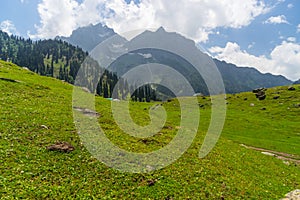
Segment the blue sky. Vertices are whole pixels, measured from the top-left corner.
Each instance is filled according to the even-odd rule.
[[[102,23],[112,28],[120,34],[124,32],[139,29],[164,27],[168,30],[178,32],[191,39],[195,40],[201,48],[214,57],[242,66],[256,67],[260,71],[266,73],[281,74],[292,80],[300,79],[300,0],[245,0],[241,1],[231,0],[178,0],[170,2],[169,0],[136,0],[131,2],[122,0],[10,0],[1,3],[0,14],[1,29],[11,34],[15,34],[25,37],[30,37],[34,39],[53,38],[58,35],[68,36],[76,28],[90,24]]]

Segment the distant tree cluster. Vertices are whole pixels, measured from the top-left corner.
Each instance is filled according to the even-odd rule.
[[[110,71],[100,67],[96,61],[89,57],[87,57],[82,65],[81,72],[80,76],[78,76],[76,81],[79,86],[86,87],[91,91],[102,97],[106,98],[121,99],[123,100],[130,99],[134,101],[144,102],[157,101],[156,93],[150,84],[143,85],[143,86],[138,88],[134,85],[128,84],[127,80],[119,77],[114,73]],[[95,76],[95,74],[99,74],[99,77]]]
[[[133,86],[129,86],[126,80],[122,79],[123,78],[117,79],[117,76],[113,73],[108,73],[101,77],[101,78],[98,84],[97,89],[97,94],[104,97],[105,98],[109,98],[126,100],[130,97],[133,101],[145,102],[158,101],[155,90],[153,89],[152,88],[150,84],[147,84],[140,87],[135,90]]]
[[[96,61],[88,57],[88,53],[83,51],[81,48],[73,46],[69,43],[58,40],[44,40],[34,41],[16,36],[10,36],[6,33],[0,31],[0,59],[5,61],[12,62],[20,66],[25,67],[34,72],[40,75],[53,77],[65,81],[69,83],[74,84],[78,72],[81,66],[85,66],[83,72],[85,80],[80,80],[81,85],[86,86],[90,91],[106,98],[112,98],[125,99],[130,98],[135,101],[144,101],[148,102],[151,100],[157,100],[156,97],[155,92],[150,85],[146,85],[137,89],[136,91],[132,91],[134,88],[129,86],[126,80],[121,79],[114,73],[100,67]],[[100,80],[96,80],[95,75],[97,74],[101,74]]]
[[[22,67],[26,67],[32,71],[44,76],[49,76],[64,80],[70,83],[73,83],[80,65],[84,60],[89,53],[82,51],[82,49],[73,46],[65,42],[58,40],[44,40],[34,41],[15,36],[10,36],[3,32],[0,32],[0,59],[12,62]]]
[[[132,93],[131,98],[133,101],[146,102],[150,102],[152,100],[156,101],[158,100],[157,97],[155,90],[152,88],[150,84],[147,84],[140,87]]]

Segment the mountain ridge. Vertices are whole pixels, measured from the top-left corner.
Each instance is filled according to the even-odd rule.
[[[95,47],[94,44],[99,44],[99,43],[116,34],[113,29],[99,23],[95,25],[91,24],[85,27],[81,27],[73,31],[71,35],[68,37],[58,36],[54,39],[65,41],[75,46],[80,46],[83,50],[88,51],[90,51]]]
[[[214,61],[217,67],[221,74],[224,81],[225,87],[227,93],[236,93],[248,91],[261,87],[265,87],[267,88],[272,87],[292,84],[292,82],[285,77],[281,75],[274,75],[270,73],[263,73],[259,72],[256,68],[252,67],[239,67],[233,64],[218,60],[203,52],[195,45],[195,42],[175,32],[168,32],[162,27],[161,27],[155,31],[151,31],[147,30],[138,35],[129,41],[127,41],[127,47],[137,46],[140,44],[151,43],[148,41],[151,37],[155,39],[151,42],[153,43],[157,42],[158,39],[160,43],[164,43],[168,39],[173,38],[178,42],[177,46],[184,49],[184,48],[188,49],[189,53],[193,53],[197,51],[201,52],[202,59],[209,59],[205,56]],[[150,53],[145,53],[140,55],[145,55],[144,61],[141,63],[147,63],[149,59]],[[129,64],[123,66],[123,68],[129,69],[130,68]],[[119,70],[124,71],[124,69],[119,69],[118,71],[115,67],[114,71],[118,73]],[[149,48],[152,46],[145,46],[141,45],[142,48]],[[94,43],[94,47],[95,46],[99,45]],[[198,82],[197,78],[194,82]],[[97,26],[103,26],[98,24]],[[129,63],[132,65],[135,63]],[[176,45],[174,43],[174,48]],[[90,29],[91,27],[86,28]]]

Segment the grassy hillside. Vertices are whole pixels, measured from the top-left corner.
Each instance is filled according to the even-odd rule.
[[[296,91],[289,91],[287,86],[272,88],[266,91],[267,98],[263,101],[259,101],[252,92],[244,93],[236,95],[227,95],[228,106],[226,124],[223,132],[223,136],[238,142],[258,147],[300,155],[300,126],[299,122],[300,110],[300,85],[294,85]]]
[[[299,124],[296,120],[300,109],[295,106],[300,97],[298,85],[296,91],[287,91],[286,87],[268,90],[266,100],[258,103],[253,94],[249,93],[233,96],[229,96],[227,120],[221,138],[212,152],[202,160],[197,157],[210,119],[209,98],[199,100],[202,106],[200,128],[192,145],[186,153],[178,160],[166,168],[147,174],[138,174],[122,173],[110,168],[93,158],[81,143],[74,126],[72,112],[72,86],[68,84],[52,78],[39,76],[29,71],[24,70],[12,64],[0,61],[0,102],[1,106],[0,117],[0,199],[7,199],[23,198],[28,199],[69,199],[73,198],[84,199],[236,199],[278,199],[288,192],[300,187],[300,167],[293,164],[285,165],[283,161],[240,146],[241,143],[299,155]],[[146,140],[139,140],[122,133],[113,121],[110,109],[111,103],[103,98],[96,97],[96,108],[100,114],[99,121],[109,138],[122,148],[138,152],[148,152],[166,145],[173,137],[178,127],[179,122],[178,105],[176,101],[162,104],[168,113],[167,123],[160,133]],[[130,108],[133,117],[138,124],[146,124],[149,119],[148,112],[149,108],[156,103],[131,103]],[[75,151],[68,153],[50,152],[45,147],[58,141],[66,141],[74,145]],[[280,99],[273,100],[273,93],[280,92]],[[251,103],[255,104],[252,108]]]

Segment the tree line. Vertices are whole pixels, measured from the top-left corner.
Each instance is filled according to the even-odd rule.
[[[90,65],[93,67],[86,67],[83,71],[86,77],[89,77],[82,84],[88,87],[91,92],[95,92],[96,94],[105,98],[112,98],[125,99],[130,98],[134,101],[144,101],[149,102],[152,100],[157,100],[155,91],[150,84],[141,87],[134,91],[133,92],[133,87],[128,84],[127,81],[120,78],[114,73],[100,67],[96,61],[88,57],[88,52],[83,51],[82,49],[60,40],[43,40],[33,41],[30,39],[25,39],[14,35],[10,36],[7,33],[0,31],[0,59],[5,61],[12,62],[22,67],[25,67],[39,75],[52,77],[74,84],[78,71],[82,65]],[[94,79],[95,74],[102,74],[99,81]]]

